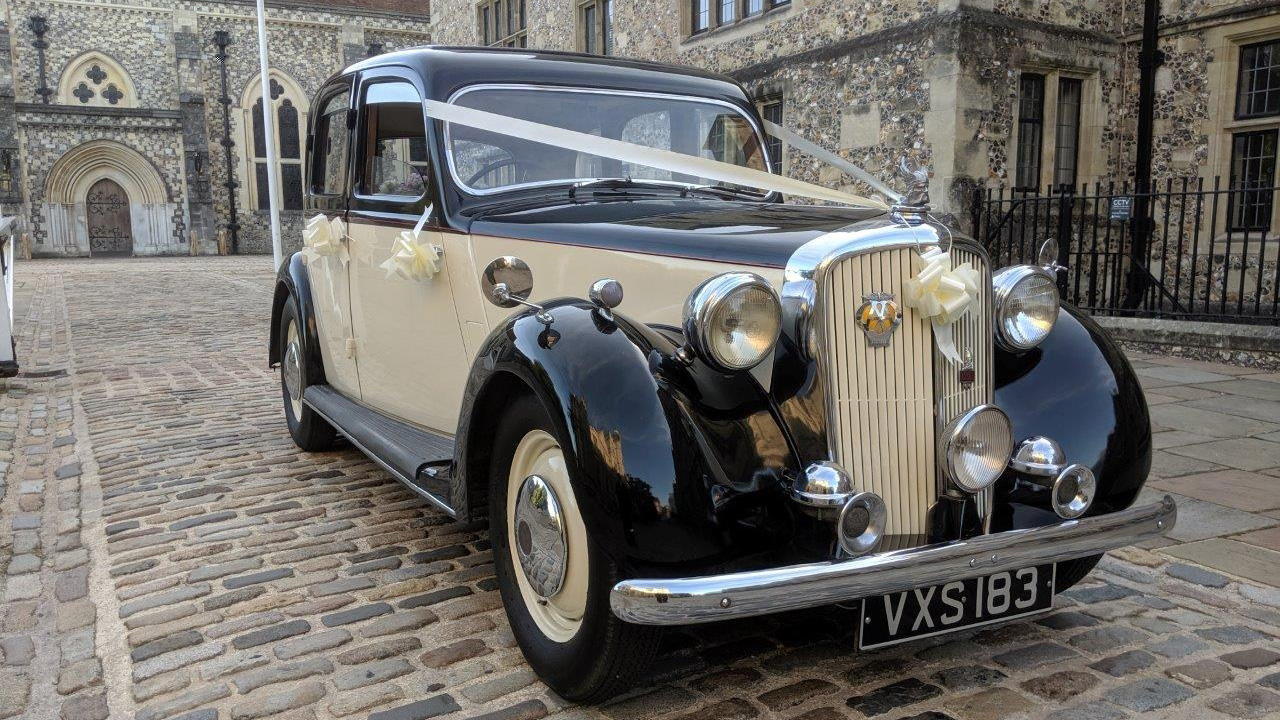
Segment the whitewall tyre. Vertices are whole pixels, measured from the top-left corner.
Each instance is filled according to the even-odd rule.
[[[531,395],[523,395],[504,408],[495,437],[490,474],[490,530],[499,589],[514,634],[532,668],[562,697],[577,702],[600,702],[626,689],[640,677],[657,650],[660,633],[656,628],[630,625],[616,618],[609,608],[609,591],[619,577],[615,566],[589,534],[571,480],[571,470],[545,408]]]
[[[282,396],[285,415],[291,437],[301,449],[313,452],[328,450],[332,447],[336,438],[336,430],[302,401],[302,394],[307,385],[306,364],[306,351],[300,330],[296,304],[291,297],[285,304],[280,321],[279,352]]]

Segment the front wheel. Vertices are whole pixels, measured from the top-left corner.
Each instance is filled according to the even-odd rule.
[[[291,297],[285,304],[281,314],[279,345],[280,351],[281,385],[285,415],[291,437],[301,449],[312,452],[318,452],[330,449],[333,445],[336,437],[336,430],[317,413],[303,402],[302,396],[307,384],[305,346],[299,329],[298,310],[295,302]]]
[[[512,631],[530,665],[549,686],[568,701],[599,703],[626,689],[641,674],[657,652],[659,629],[623,623],[609,609],[609,589],[619,579],[617,569],[588,533],[571,484],[569,468],[547,412],[536,398],[524,394],[506,409],[496,435],[490,475],[490,531],[499,588]]]

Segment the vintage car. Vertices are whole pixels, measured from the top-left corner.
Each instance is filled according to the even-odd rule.
[[[779,187],[823,199],[823,189],[769,173],[780,161],[752,100],[736,81],[707,72],[618,59],[524,50],[431,47],[386,54],[358,63],[326,82],[311,105],[307,150],[305,247],[280,267],[272,311],[270,363],[279,366],[288,431],[304,451],[328,450],[339,433],[414,492],[453,518],[487,520],[498,587],[515,637],[533,669],[563,698],[600,702],[642,677],[664,627],[838,604],[859,613],[857,648],[866,649],[1045,611],[1108,550],[1164,534],[1176,521],[1172,500],[1132,507],[1149,471],[1151,449],[1148,411],[1136,375],[1115,343],[1089,317],[1059,301],[1054,265],[992,268],[983,247],[928,216],[923,172],[912,175],[906,196],[841,205],[785,202]]]

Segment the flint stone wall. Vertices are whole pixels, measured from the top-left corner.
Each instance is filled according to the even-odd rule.
[[[71,238],[50,236],[50,212],[44,196],[50,168],[69,150],[96,140],[117,140],[145,158],[163,178],[167,195],[166,221],[146,227],[147,237],[134,237],[135,253],[186,254],[194,241],[198,253],[218,252],[218,237],[228,240],[232,191],[236,194],[236,218],[239,252],[271,252],[267,212],[249,206],[243,159],[244,135],[233,125],[233,166],[229,174],[225,159],[221,70],[213,37],[219,29],[231,33],[227,64],[227,90],[231,113],[239,113],[242,94],[259,76],[257,40],[253,0],[136,0],[87,3],[74,0],[15,0],[6,35],[12,46],[13,71],[0,80],[0,149],[8,132],[16,139],[22,165],[22,211],[37,254],[72,255],[88,253]],[[351,8],[331,8],[301,3],[270,3],[268,29],[272,66],[295,80],[307,102],[327,77],[367,55],[371,48],[386,51],[428,43],[431,33],[425,1],[420,16]],[[67,66],[89,51],[101,52],[123,67],[136,91],[135,107],[143,111],[161,111],[165,118],[100,114],[72,105],[15,112],[5,97],[9,85],[17,103],[40,104],[37,55],[28,19],[37,14],[48,22],[46,60],[48,87],[56,89]],[[283,240],[288,248],[300,245],[301,212],[282,213]],[[229,178],[238,185],[228,190]]]

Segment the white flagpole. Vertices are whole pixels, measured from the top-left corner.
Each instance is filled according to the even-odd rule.
[[[270,227],[272,239],[273,270],[278,269],[282,262],[281,233],[279,213],[279,184],[276,151],[274,115],[271,104],[269,68],[264,0],[257,0],[257,25],[258,33],[263,115],[267,166],[269,202]]]

